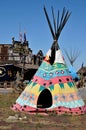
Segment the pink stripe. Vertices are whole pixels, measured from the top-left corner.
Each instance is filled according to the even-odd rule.
[[[72,76],[66,76],[56,77],[49,80],[45,80],[42,78],[37,76],[34,76],[33,80],[32,78],[32,81],[37,83],[43,86],[50,86],[50,85],[62,83],[73,82],[72,78],[70,77]],[[60,83],[60,81],[61,81],[61,82]],[[47,85],[44,85],[45,84]]]
[[[67,114],[78,115],[85,114],[86,112],[86,106],[79,107],[75,108],[67,108],[63,106],[60,106],[52,109],[52,108],[47,110],[46,108],[44,109],[37,108],[39,109],[28,106],[24,106],[26,107],[22,106],[18,105],[20,104],[17,104],[13,105],[12,109],[17,111],[18,110],[23,112],[27,112],[29,114],[33,113],[32,114],[43,112],[43,113],[46,112],[44,113],[49,112],[56,111],[57,114],[64,114],[66,111]]]
[[[82,113],[85,112],[86,112],[86,106],[79,107],[75,108],[70,108],[62,107],[63,106],[54,108],[54,110],[59,111],[61,111],[71,113],[77,113],[75,112],[81,113],[82,111]]]
[[[25,112],[29,111],[27,112],[32,111],[36,111],[36,108],[30,107],[31,106],[27,106],[22,108]]]

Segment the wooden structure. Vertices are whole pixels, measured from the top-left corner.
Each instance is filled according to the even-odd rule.
[[[0,76],[2,77],[3,75],[2,71],[3,72],[7,72],[5,73],[7,76],[8,71],[10,71],[10,74],[11,72],[14,77],[17,72],[18,70],[19,72],[23,77],[25,81],[26,79],[30,80],[38,68],[38,67],[41,63],[43,59],[44,56],[42,50],[39,50],[37,54],[33,54],[33,52],[31,48],[29,48],[29,43],[26,39],[26,36],[24,32],[24,41],[16,41],[13,37],[12,40],[12,44],[0,44]],[[4,69],[8,66],[12,66],[10,70],[8,70]],[[5,80],[7,80],[6,77],[5,78]],[[4,78],[0,78],[0,79],[4,79]],[[6,71],[3,71],[4,70]]]

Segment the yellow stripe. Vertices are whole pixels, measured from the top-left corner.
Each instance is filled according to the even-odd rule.
[[[38,84],[34,85],[36,86],[31,86],[33,85],[31,84],[27,86],[25,90],[27,93],[31,93],[37,96],[38,96],[40,92],[39,91],[40,85]]]
[[[59,84],[55,84],[54,86],[54,90],[52,90],[52,95],[59,94],[65,94],[70,93],[74,93],[78,91],[76,87],[72,87],[70,88],[67,83],[64,83],[64,88],[61,88]]]

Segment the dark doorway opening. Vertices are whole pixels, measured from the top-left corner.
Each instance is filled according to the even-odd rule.
[[[51,107],[52,103],[52,97],[51,93],[48,89],[44,89],[40,94],[38,98],[37,104],[37,108],[47,108]]]

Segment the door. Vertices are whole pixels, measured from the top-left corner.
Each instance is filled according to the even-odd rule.
[[[38,98],[37,104],[37,108],[47,108],[51,107],[52,103],[52,97],[51,93],[48,89],[44,89],[40,94]]]

